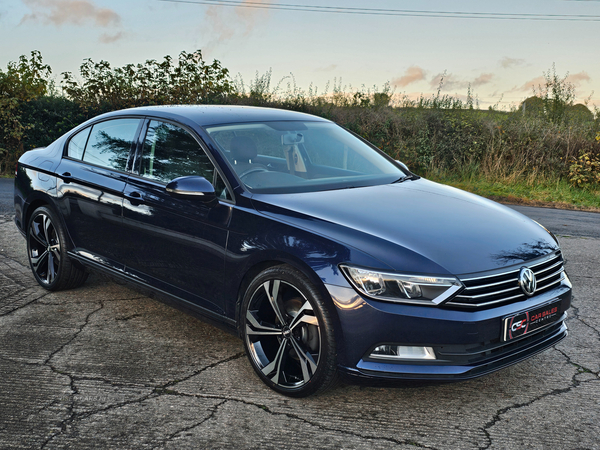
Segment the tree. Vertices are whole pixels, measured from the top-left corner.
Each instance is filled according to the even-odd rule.
[[[32,51],[29,60],[24,54],[20,57],[18,62],[8,62],[6,73],[0,69],[0,173],[5,171],[8,166],[13,164],[23,152],[23,137],[29,126],[21,122],[21,107],[28,102],[39,98],[46,94],[48,85],[48,79],[51,73],[51,68],[43,63],[42,56],[39,51]]]
[[[222,67],[218,60],[214,60],[212,64],[207,64],[203,59],[201,50],[191,53],[181,52],[176,62],[169,56],[164,56],[164,61],[148,60],[143,64],[129,64],[122,67],[112,68],[107,61],[95,62],[87,58],[79,69],[82,82],[78,82],[70,71],[63,73],[62,87],[68,96],[85,109],[105,111],[137,106],[168,104],[191,104],[219,102],[233,91],[228,69]]]
[[[549,120],[554,123],[559,123],[568,118],[566,113],[569,108],[573,106],[575,95],[575,88],[574,84],[568,81],[568,73],[563,77],[558,76],[556,71],[554,63],[551,70],[543,73],[545,81],[544,85],[539,85],[537,89],[534,88],[534,95],[543,101],[544,113]]]

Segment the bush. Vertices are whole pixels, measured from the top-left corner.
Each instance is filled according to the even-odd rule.
[[[8,62],[6,73],[0,69],[0,173],[5,173],[14,169],[14,164],[24,150],[23,139],[31,129],[32,125],[22,118],[22,108],[30,102],[46,94],[48,83],[48,78],[52,69],[47,65],[43,64],[41,53],[33,50],[29,59],[24,55],[20,57],[18,62]]]

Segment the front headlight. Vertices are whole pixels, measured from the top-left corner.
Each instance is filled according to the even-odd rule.
[[[458,279],[453,277],[444,277],[421,275],[408,275],[380,272],[369,269],[340,265],[343,272],[351,283],[361,294],[374,299],[394,302],[436,306],[447,300],[464,287]]]

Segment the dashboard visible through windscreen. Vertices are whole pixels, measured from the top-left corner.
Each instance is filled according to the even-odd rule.
[[[283,122],[242,123],[208,127],[206,130],[242,182],[251,192],[270,193],[304,192],[367,186],[391,183],[405,175],[399,168],[383,155],[341,127],[329,122],[310,122],[287,121]]]

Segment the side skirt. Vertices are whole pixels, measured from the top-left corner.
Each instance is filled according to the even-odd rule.
[[[112,268],[93,260],[86,258],[79,254],[72,252],[68,252],[69,257],[83,265],[86,268],[100,272],[117,281],[151,298],[158,300],[167,305],[175,308],[214,326],[226,332],[239,337],[236,321],[234,320],[217,314],[193,303],[150,285],[140,280],[136,280],[119,270]]]

